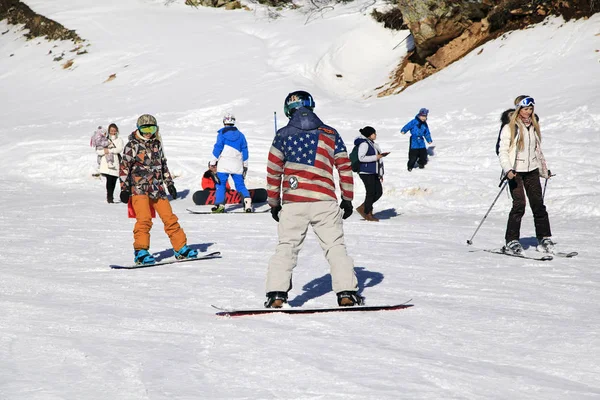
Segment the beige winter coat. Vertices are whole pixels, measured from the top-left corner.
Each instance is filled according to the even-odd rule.
[[[510,138],[511,134],[509,124],[506,124],[503,128],[500,135],[499,160],[502,168],[505,174],[512,170],[519,172],[529,172],[541,167],[536,150],[539,139],[532,124],[528,129],[521,121],[517,121],[518,131],[515,137],[514,143],[510,143]],[[516,145],[519,135],[524,135],[524,145],[522,150],[518,150]]]

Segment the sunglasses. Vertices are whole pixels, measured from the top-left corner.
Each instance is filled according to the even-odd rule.
[[[526,97],[519,102],[517,106],[519,107],[523,107],[534,106],[535,104],[535,102],[533,98],[531,97]]]
[[[142,134],[155,134],[158,130],[158,126],[154,125],[141,125],[143,126],[139,126],[138,129]]]

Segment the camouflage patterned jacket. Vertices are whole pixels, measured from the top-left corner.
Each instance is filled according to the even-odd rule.
[[[167,161],[163,153],[161,140],[155,138],[145,141],[137,135],[137,131],[134,131],[129,137],[129,141],[125,146],[119,172],[119,176],[121,184],[121,190],[130,192],[133,195],[147,195],[153,199],[166,198],[166,188],[174,183],[171,175],[167,166]]]

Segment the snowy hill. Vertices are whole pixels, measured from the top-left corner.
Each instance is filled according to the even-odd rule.
[[[153,0],[28,0],[30,8],[73,29],[90,43],[87,54],[75,57],[73,66],[66,70],[47,53],[72,49],[73,44],[24,40],[17,28],[0,21],[0,82],[2,88],[0,164],[2,168],[0,259],[0,399],[590,399],[600,397],[599,284],[597,241],[600,223],[600,179],[596,151],[600,146],[600,88],[598,83],[600,16],[566,23],[556,18],[489,42],[452,66],[394,96],[376,99],[374,88],[384,85],[406,49],[398,45],[409,32],[387,32],[369,16],[370,9],[384,5],[360,0],[314,16],[302,10],[285,10],[274,20],[265,9],[251,4],[252,11],[200,9]],[[273,112],[280,127],[286,123],[282,107],[287,92],[300,89],[315,96],[317,115],[339,130],[348,146],[365,124],[377,128],[379,145],[388,152],[383,196],[375,206],[382,222],[368,223],[355,214],[344,222],[347,246],[368,304],[392,304],[411,299],[415,307],[402,311],[289,316],[281,315],[226,319],[215,316],[211,304],[227,307],[261,307],[267,264],[277,242],[277,225],[269,215],[192,215],[186,212],[206,166],[224,112],[233,112],[250,145],[249,187],[265,186],[266,157],[274,132]],[[96,160],[88,141],[96,126],[116,122],[124,136],[135,128],[135,119],[142,113],[156,114],[177,188],[183,197],[171,203],[190,241],[204,251],[222,251],[223,259],[133,271],[112,271],[108,264],[132,262],[132,222],[122,204],[105,204],[104,182],[91,177]],[[555,176],[547,183],[546,203],[558,248],[579,251],[579,257],[545,262],[527,261],[470,250],[502,246],[510,199],[503,193],[470,246],[466,244],[497,194],[500,169],[494,150],[501,114],[520,93],[534,96],[541,124],[546,158]],[[309,234],[295,271],[290,299],[295,306],[334,306],[328,266],[314,235]],[[429,121],[436,150],[425,170],[406,171],[408,139],[398,131],[422,106],[431,109]],[[167,252],[170,245],[158,219],[152,231],[152,252]],[[529,208],[522,224],[522,244],[534,255],[535,240]],[[362,203],[365,188],[355,178],[355,205]]]

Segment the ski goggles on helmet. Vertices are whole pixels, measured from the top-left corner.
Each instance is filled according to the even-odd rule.
[[[158,130],[158,126],[156,125],[141,125],[143,126],[139,126],[138,129],[142,134],[155,134]]]
[[[519,107],[525,107],[534,106],[535,104],[535,102],[533,98],[531,97],[527,97],[523,99],[516,105]]]

